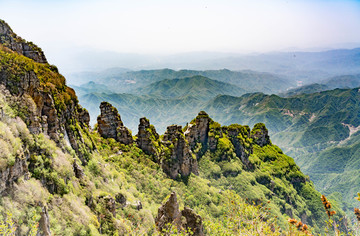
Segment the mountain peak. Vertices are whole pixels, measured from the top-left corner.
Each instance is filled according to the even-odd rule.
[[[12,50],[33,60],[39,63],[47,63],[47,60],[42,50],[38,46],[31,42],[29,42],[16,35],[5,21],[0,19],[0,44],[1,44]]]

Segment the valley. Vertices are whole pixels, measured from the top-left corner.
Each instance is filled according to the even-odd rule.
[[[347,233],[357,233],[353,208],[359,204],[354,198],[360,190],[359,168],[360,128],[360,97],[357,64],[341,62],[342,70],[334,68],[325,73],[315,66],[340,64],[338,60],[333,60],[334,51],[315,54],[323,56],[317,58],[311,53],[297,53],[296,57],[301,63],[296,66],[303,76],[313,71],[331,75],[320,83],[294,89],[299,79],[289,65],[287,70],[265,70],[268,60],[256,64],[260,71],[250,70],[180,70],[164,69],[135,71],[116,67],[103,72],[78,74],[81,85],[69,86],[57,67],[50,64],[41,48],[17,35],[4,20],[0,21],[0,234],[11,235],[288,235],[296,232],[300,235]],[[338,58],[354,58],[358,49],[337,51]],[[284,58],[275,63],[286,64],[288,54],[267,54],[259,58]],[[337,227],[333,227],[329,220],[336,222]],[[306,67],[308,59],[313,65]],[[351,75],[343,74],[347,70]]]

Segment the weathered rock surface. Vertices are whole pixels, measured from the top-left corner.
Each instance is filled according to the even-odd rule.
[[[157,230],[166,235],[170,233],[165,231],[169,228],[169,224],[171,224],[179,230],[186,231],[184,230],[190,229],[191,235],[199,236],[203,235],[203,229],[202,220],[200,216],[195,213],[192,209],[186,207],[180,212],[176,194],[175,192],[172,192],[169,198],[158,210],[158,214],[155,220]],[[182,217],[185,217],[185,222],[182,222]]]
[[[266,127],[263,123],[257,123],[251,131],[251,137],[253,140],[253,142],[261,147],[265,146],[266,145],[271,144],[270,138],[268,134],[268,131]]]
[[[124,126],[120,116],[116,108],[111,105],[110,103],[106,102],[102,102],[100,105],[101,114],[99,115],[97,119],[98,127],[98,131],[101,136],[105,138],[112,138],[119,142],[127,145],[133,143],[133,139],[131,134],[129,130]]]
[[[190,208],[186,207],[183,208],[185,209],[181,211],[181,215],[185,217],[186,221],[186,222],[183,227],[186,229],[190,229],[190,232],[192,232],[192,235],[196,235],[201,236],[199,235],[204,235],[203,230],[202,218],[194,212],[195,211]]]
[[[162,142],[165,147],[165,155],[162,161],[162,167],[164,171],[170,178],[175,179],[179,177],[186,177],[193,173],[198,175],[198,166],[196,158],[192,153],[188,144],[182,131],[182,126],[173,125],[168,127],[164,135]]]
[[[38,233],[43,236],[51,236],[50,225],[49,215],[47,209],[47,207],[40,204],[40,205],[42,212],[40,213],[41,217],[39,223],[39,231]]]
[[[139,148],[143,150],[146,154],[151,155],[157,157],[160,155],[161,149],[159,141],[159,136],[154,126],[150,125],[150,123],[148,119],[144,117],[145,118],[140,118],[140,123],[138,127],[138,131],[137,138],[136,142]]]
[[[47,60],[42,50],[37,46],[31,42],[28,42],[23,39],[15,34],[12,30],[7,23],[2,20],[0,20],[0,43],[14,51],[27,57],[34,60],[35,61],[41,63],[47,63]]]
[[[252,153],[252,145],[251,145],[249,140],[247,140],[250,136],[250,129],[248,126],[234,125],[230,125],[228,128],[228,135],[235,149],[235,151],[236,155],[240,158],[245,165],[249,165],[249,157]]]
[[[83,157],[83,153],[79,152],[81,146],[85,145],[82,139],[82,135],[78,128],[77,123],[84,127],[88,126],[88,112],[79,105],[74,90],[65,85],[65,78],[57,72],[56,68],[47,64],[38,65],[37,63],[24,60],[20,57],[13,57],[12,55],[17,53],[29,57],[37,62],[46,63],[46,59],[42,57],[42,50],[38,57],[30,56],[35,54],[28,51],[25,46],[24,41],[12,43],[13,37],[8,35],[11,30],[4,21],[0,21],[0,39],[2,56],[12,58],[12,64],[3,64],[0,68],[0,85],[3,85],[10,95],[9,103],[13,107],[21,114],[31,133],[36,134],[43,133],[47,135],[56,142],[59,143],[61,137],[68,137],[70,144],[77,152],[80,158],[85,161]],[[3,48],[9,48],[15,51],[6,50]]]
[[[189,124],[187,130],[185,131],[185,135],[188,142],[192,150],[194,150],[197,144],[197,143],[201,143],[203,151],[204,150],[206,150],[208,146],[209,131],[209,127],[211,120],[207,113],[203,111],[201,111],[195,119],[194,121]]]
[[[26,180],[29,176],[27,162],[27,158],[23,157],[23,158],[16,157],[14,165],[10,166],[7,166],[4,170],[0,170],[0,195],[1,195],[7,191],[7,190],[12,188],[14,183],[21,177],[24,176]]]

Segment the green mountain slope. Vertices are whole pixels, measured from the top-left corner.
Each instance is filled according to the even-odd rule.
[[[313,233],[324,233],[327,216],[323,208],[320,196],[309,179],[302,173],[292,158],[286,155],[275,145],[271,143],[265,124],[256,124],[253,129],[237,124],[222,126],[211,119],[206,113],[202,112],[185,127],[174,125],[167,127],[165,134],[160,136],[146,118],[141,119],[138,134],[134,137],[124,125],[116,108],[105,102],[100,103],[101,115],[98,119],[97,129],[89,129],[89,115],[79,104],[76,95],[72,89],[66,86],[65,79],[56,69],[45,61],[37,61],[19,52],[15,52],[2,44],[0,48],[0,179],[0,220],[1,230],[9,230],[6,234],[29,235],[130,235],[159,234],[159,208],[173,190],[178,194],[181,207],[185,207],[185,224],[191,228],[194,216],[197,223],[204,221],[203,233],[210,235],[215,228],[219,234],[238,232],[254,233],[258,230],[275,235],[288,233],[288,218],[292,217],[312,226]],[[0,21],[0,33],[14,35],[7,25]],[[246,222],[238,220],[231,209],[243,212]],[[343,213],[335,207],[337,222]],[[173,225],[178,223],[169,221]]]
[[[360,94],[358,88],[354,89],[338,89],[317,93],[300,95],[288,98],[282,98],[274,95],[254,94],[243,96],[239,98],[227,96],[219,96],[207,105],[205,109],[210,114],[226,124],[237,122],[252,125],[258,122],[265,122],[273,136],[273,142],[283,148],[288,155],[293,156],[304,172],[308,174],[320,191],[331,193],[338,191],[342,193],[344,202],[354,203],[354,198],[360,186],[358,181],[360,176],[353,173],[358,167],[355,156],[358,151],[359,139],[357,135],[357,131],[360,124]],[[347,186],[346,189],[340,186]]]
[[[150,97],[169,98],[188,96],[193,96],[198,98],[202,100],[207,100],[214,97],[219,94],[224,94],[236,96],[242,96],[247,91],[234,85],[209,79],[203,76],[194,76],[190,77],[181,79],[168,79],[153,83],[147,86],[137,89],[134,93],[141,95],[149,95]]]
[[[207,70],[203,71],[191,70],[181,70],[177,71],[169,69],[164,69],[160,70],[123,71],[116,74],[110,74],[105,71],[103,75],[96,72],[96,76],[85,75],[81,78],[76,77],[76,79],[91,81],[104,84],[112,84],[112,91],[118,93],[132,93],[133,89],[138,89],[149,85],[152,83],[167,79],[169,80],[187,78],[195,76],[202,76],[225,83],[229,83],[250,92],[278,93],[278,92],[283,91],[292,86],[294,86],[294,83],[273,74],[251,71],[231,71],[226,69],[220,70]]]
[[[287,97],[294,96],[296,95],[313,93],[318,92],[335,89],[338,88],[353,88],[360,87],[360,75],[358,74],[356,75],[347,75],[337,76],[321,81],[318,83],[306,85],[297,88],[291,89],[286,92],[278,94],[280,95],[278,96]]]

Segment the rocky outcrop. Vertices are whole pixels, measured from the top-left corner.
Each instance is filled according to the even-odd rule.
[[[180,212],[176,194],[175,192],[172,192],[168,200],[158,209],[158,213],[155,219],[156,226],[158,231],[164,235],[170,234],[170,232],[167,232],[171,225],[177,228],[177,230],[184,231],[190,235],[200,236],[204,235],[203,231],[202,218],[198,215],[191,209],[186,207]],[[185,217],[185,222],[182,222],[182,217]],[[190,232],[186,231],[190,229]]]
[[[2,20],[0,20],[0,43],[12,50],[29,58],[32,59],[37,62],[42,63],[47,63],[47,60],[42,50],[37,46],[31,42],[28,42],[23,39],[15,34],[7,23]]]
[[[268,131],[266,127],[263,123],[257,123],[251,131],[251,137],[253,140],[253,142],[261,147],[265,146],[266,145],[271,144],[270,138],[268,134]]]
[[[196,158],[193,154],[182,131],[182,127],[177,125],[173,125],[168,127],[164,135],[162,142],[165,148],[164,152],[165,152],[162,162],[162,167],[164,171],[170,178],[175,179],[181,177],[186,177],[193,173],[198,175],[198,166]]]
[[[4,169],[0,171],[0,195],[3,195],[7,190],[12,188],[14,184],[20,177],[25,176],[25,180],[29,178],[29,175],[27,163],[27,158],[22,158],[16,157],[14,164],[15,165],[9,166],[8,166]]]
[[[201,236],[199,235],[204,235],[203,230],[202,218],[194,212],[195,211],[190,208],[186,207],[183,208],[185,209],[181,211],[181,214],[184,218],[185,216],[186,221],[183,227],[183,228],[188,229],[190,229],[191,235],[196,235]]]
[[[252,153],[252,146],[250,140],[248,140],[250,136],[250,129],[248,126],[234,125],[230,125],[227,129],[228,135],[232,144],[234,145],[236,155],[240,158],[243,163],[247,166],[249,165],[249,157]]]
[[[161,149],[159,140],[159,136],[154,126],[150,124],[149,120],[147,118],[143,117],[144,118],[140,118],[140,123],[138,127],[138,131],[137,138],[136,142],[138,147],[143,150],[146,154],[151,155],[155,157],[158,157],[161,153]]]
[[[109,195],[107,196],[102,196],[98,197],[98,203],[102,204],[108,213],[110,213],[114,218],[116,215],[116,202],[114,198]]]
[[[111,105],[110,103],[106,102],[102,102],[100,105],[101,114],[99,115],[97,119],[98,127],[98,131],[100,135],[104,138],[112,138],[119,142],[124,144],[127,145],[133,143],[133,139],[131,134],[129,130],[124,126],[120,116],[116,108]]]
[[[38,233],[43,236],[51,236],[50,225],[49,215],[46,206],[44,206],[40,203],[41,210],[42,210],[40,214],[41,216],[41,217],[39,221],[39,231]]]
[[[202,150],[206,150],[208,146],[208,141],[209,135],[208,137],[209,131],[209,127],[211,120],[207,113],[203,111],[201,111],[195,119],[189,124],[188,125],[187,129],[184,134],[192,150],[196,148],[197,143],[200,143],[202,146]]]
[[[9,104],[16,110],[18,115],[25,121],[31,133],[36,134],[43,133],[59,144],[63,136],[67,138],[70,144],[85,164],[86,161],[86,155],[83,150],[91,150],[84,142],[79,127],[88,127],[89,121],[89,114],[78,103],[74,90],[66,86],[65,78],[59,73],[56,67],[48,64],[43,52],[37,46],[18,37],[5,22],[0,20],[0,57],[5,59],[0,61],[0,85],[4,85],[6,89],[12,95]],[[8,64],[6,61],[12,61]]]

